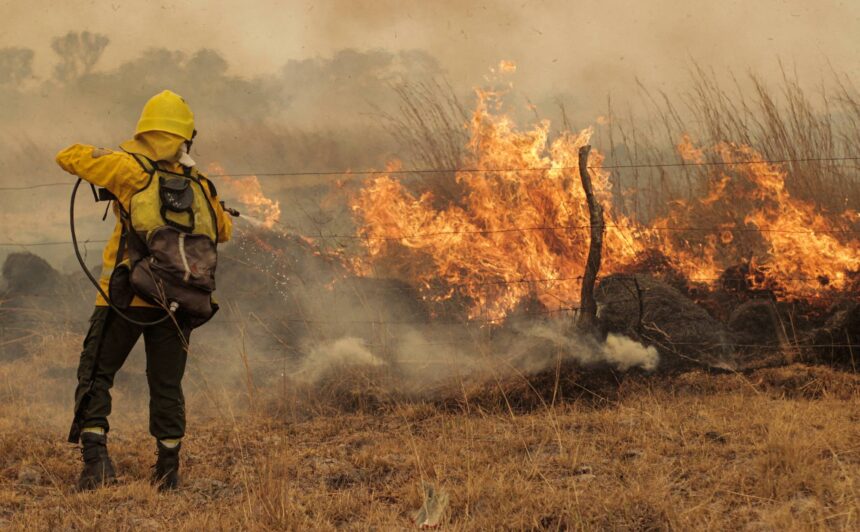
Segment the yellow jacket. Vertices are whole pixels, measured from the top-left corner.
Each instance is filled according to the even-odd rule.
[[[75,144],[57,153],[56,161],[64,170],[112,193],[128,212],[131,197],[149,183],[149,177],[132,155],[123,151],[114,151],[82,144]],[[103,290],[107,293],[110,276],[114,268],[123,227],[120,220],[118,207],[114,205],[113,209],[117,220],[110,239],[103,250],[103,262],[100,283]],[[230,239],[232,232],[232,220],[222,207],[216,196],[210,194],[210,186],[202,187],[216,214],[218,229],[218,242],[225,242]],[[162,163],[164,169],[181,173],[181,166],[177,163]],[[151,305],[136,296],[130,305],[137,307],[151,307]],[[96,306],[107,306],[107,301],[98,293],[96,301]],[[201,181],[208,185],[208,180],[201,175]]]

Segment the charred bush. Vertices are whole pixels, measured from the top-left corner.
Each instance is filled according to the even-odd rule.
[[[644,275],[610,275],[602,280],[597,288],[598,320],[604,333],[617,333],[629,336],[649,345],[657,347],[661,356],[660,368],[664,370],[682,369],[686,367],[705,366],[721,367],[727,364],[731,351],[731,345],[723,325],[679,291],[666,283]]]
[[[855,371],[860,363],[860,304],[856,301],[849,301],[837,307],[822,327],[818,328],[812,335],[811,340],[814,352],[822,361],[850,368]]]
[[[61,275],[42,258],[29,252],[20,252],[8,255],[2,269],[2,275],[6,285],[5,295],[10,296],[55,291],[60,282]]]

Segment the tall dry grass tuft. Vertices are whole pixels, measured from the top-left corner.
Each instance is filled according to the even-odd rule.
[[[860,96],[851,78],[835,72],[813,89],[783,67],[781,80],[774,85],[752,72],[740,78],[731,73],[721,74],[693,62],[690,89],[680,93],[669,93],[639,85],[639,104],[619,114],[609,105],[606,137],[608,146],[599,146],[608,155],[607,164],[640,165],[684,162],[674,148],[686,133],[698,144],[707,145],[729,142],[750,146],[768,160],[793,161],[785,163],[787,188],[792,195],[835,213],[860,205],[860,161],[838,161],[833,159],[860,156]],[[719,169],[688,168],[635,168],[615,170],[616,199],[624,212],[645,221],[665,214],[668,202],[677,199],[689,199],[702,195],[710,179]],[[715,154],[706,154],[706,162],[719,162]]]
[[[386,131],[399,146],[399,153],[407,155],[405,161],[411,168],[430,169],[456,169],[462,167],[468,137],[465,125],[469,119],[469,111],[448,83],[440,81],[405,83],[391,87],[399,101],[399,114],[381,113]],[[452,172],[447,174],[413,175],[413,179],[422,189],[431,191],[437,200],[443,202],[456,202],[462,195]]]
[[[788,192],[835,214],[860,205],[860,161],[838,161],[833,159],[860,156],[860,95],[851,77],[834,72],[813,89],[783,67],[781,80],[771,84],[752,71],[741,78],[731,73],[719,73],[692,62],[689,89],[670,92],[652,89],[640,83],[635,104],[619,110],[609,98],[604,121],[596,126],[595,146],[608,157],[604,164],[630,166],[611,170],[616,209],[644,223],[666,214],[670,201],[701,197],[718,170],[708,167],[647,167],[651,165],[684,163],[675,146],[688,134],[696,144],[712,146],[725,141],[750,146],[768,160],[795,160],[786,164]],[[461,167],[468,134],[463,126],[469,119],[469,110],[444,83],[405,83],[394,88],[400,103],[400,114],[382,114],[388,132],[406,156],[404,163],[417,168],[444,169]],[[452,174],[415,175],[413,185],[432,192],[437,201],[457,203],[461,193]],[[562,130],[571,128],[566,110],[562,107]],[[705,162],[720,162],[716,153],[705,153]]]

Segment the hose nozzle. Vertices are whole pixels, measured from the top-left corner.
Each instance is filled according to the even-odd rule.
[[[224,201],[220,201],[220,203],[225,212],[229,214],[234,217],[239,217],[241,213],[237,210],[226,206]]]

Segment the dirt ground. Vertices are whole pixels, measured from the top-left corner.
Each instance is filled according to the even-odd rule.
[[[631,376],[592,388],[587,378],[574,382],[579,394],[538,394],[539,381],[501,382],[460,390],[459,396],[424,400],[356,401],[346,410],[328,397],[246,387],[237,390],[214,385],[190,368],[188,391],[189,434],[184,443],[184,487],[176,493],[160,494],[147,483],[154,460],[154,443],[146,431],[145,377],[133,371],[117,384],[110,448],[121,479],[118,486],[82,494],[73,490],[81,459],[75,446],[65,443],[77,337],[50,339],[63,347],[0,365],[0,527],[24,530],[237,530],[413,529],[428,485],[449,499],[440,528],[450,530],[504,529],[527,530],[857,530],[860,526],[860,377],[823,367],[796,365],[741,374],[687,373],[671,377]]]

